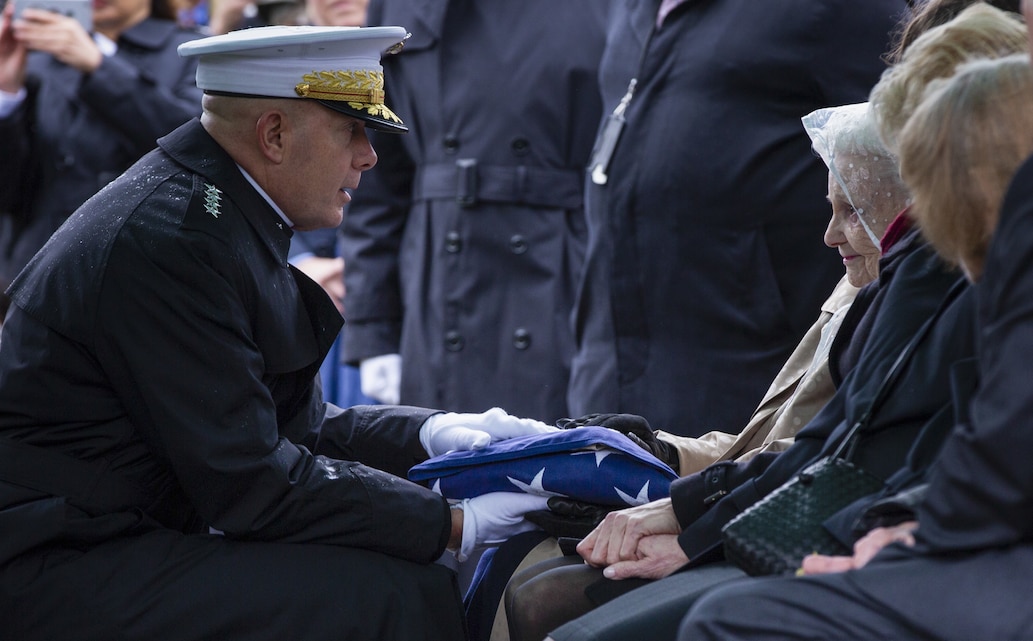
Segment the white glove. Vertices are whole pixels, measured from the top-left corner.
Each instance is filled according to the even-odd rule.
[[[521,436],[559,431],[557,427],[548,425],[538,420],[515,417],[496,407],[479,414],[467,413],[446,413],[431,415],[421,427],[419,436],[421,443],[431,458],[436,457],[451,451],[481,449],[493,442]]]
[[[400,384],[402,361],[400,354],[386,354],[362,360],[359,365],[360,387],[363,394],[380,402],[389,405],[395,405],[399,403],[400,397]]]
[[[475,550],[499,544],[517,534],[534,529],[538,527],[525,519],[525,514],[530,511],[547,509],[548,497],[512,492],[496,492],[462,500],[461,506],[464,513],[462,541],[460,549],[456,553],[456,559],[461,562],[466,560]]]

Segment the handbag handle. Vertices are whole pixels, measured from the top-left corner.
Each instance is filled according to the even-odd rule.
[[[855,422],[831,456],[835,458],[842,456],[847,460],[852,458],[859,430],[867,425],[876,409],[880,406],[901,375],[905,365],[928,334],[937,320],[945,310],[969,284],[963,277],[952,286],[934,314],[920,327],[918,331],[901,352],[885,376],[872,401],[864,412]],[[847,454],[842,455],[845,449]]]

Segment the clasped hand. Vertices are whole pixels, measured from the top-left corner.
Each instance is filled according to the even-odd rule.
[[[670,499],[661,499],[647,504],[609,513],[595,530],[578,544],[577,551],[589,565],[604,568],[604,576],[611,579],[640,578],[657,579],[667,576],[686,564],[688,560],[677,539],[681,529],[674,512]]]

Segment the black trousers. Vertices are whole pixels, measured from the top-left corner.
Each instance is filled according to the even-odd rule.
[[[921,556],[897,546],[891,546],[861,570],[815,577],[761,578],[739,580],[713,590],[697,601],[681,625],[678,641],[854,640],[869,639],[963,641],[1028,641],[1033,638],[1033,610],[1029,606],[1029,586],[1033,584],[1033,546],[1026,544],[1009,548],[948,557]]]
[[[171,531],[155,531],[142,536],[109,541],[85,551],[66,549],[24,555],[0,569],[0,641],[46,640],[105,641],[133,640],[306,641],[336,640],[463,641],[465,626],[455,573],[440,564],[421,565],[373,552],[321,545],[235,542],[219,536],[187,536]]]

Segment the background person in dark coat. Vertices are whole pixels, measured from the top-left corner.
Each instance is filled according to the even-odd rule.
[[[339,251],[340,227],[296,232],[291,240],[290,261],[308,276],[320,284],[343,313],[344,283],[344,263]],[[358,367],[342,362],[341,348],[343,337],[339,335],[320,369],[324,399],[342,407],[377,402],[361,392]],[[307,24],[318,26],[365,26],[368,0],[307,0],[303,5]]]
[[[835,257],[815,241],[827,223],[826,168],[812,153],[799,119],[817,108],[863,101],[885,67],[880,57],[905,6],[904,0],[834,0],[816,3],[809,0],[681,2],[660,20],[660,0],[617,1],[600,70],[604,109],[608,114],[626,97],[625,124],[612,154],[597,153],[585,199],[590,241],[576,309],[576,349],[568,404],[572,417],[594,412],[625,412],[643,415],[654,428],[692,437],[711,430],[736,431],[748,416],[843,272]],[[606,150],[607,128],[602,128],[598,149]],[[638,80],[629,99],[630,80]]]
[[[206,91],[202,121],[192,120],[159,141],[159,146],[75,212],[15,280],[0,359],[0,613],[5,639],[196,639],[462,639],[465,631],[453,572],[434,562],[448,547],[463,556],[479,545],[527,529],[522,511],[544,507],[543,497],[509,493],[469,499],[455,510],[438,494],[400,478],[412,464],[434,455],[503,438],[557,429],[496,410],[473,416],[409,407],[340,409],[321,400],[314,376],[343,321],[323,289],[286,263],[291,230],[336,226],[362,172],[377,161],[364,127],[405,128],[385,104],[379,53],[404,38],[405,29],[274,28],[251,29],[183,45],[182,54],[199,56],[198,85]]]
[[[390,91],[399,115],[411,125],[412,133],[400,139],[374,139],[381,160],[364,180],[344,225],[347,330],[344,335],[344,358],[361,364],[364,392],[377,398],[460,411],[478,411],[497,405],[512,413],[550,421],[567,416],[566,391],[573,345],[569,321],[585,244],[585,228],[582,204],[583,174],[602,109],[596,75],[603,44],[609,0],[580,0],[516,2],[386,0],[370,4],[368,24],[404,24],[413,35],[399,54],[384,60]]]
[[[4,289],[57,228],[82,203],[156,145],[155,140],[201,112],[201,93],[194,84],[195,60],[178,57],[176,46],[201,35],[176,26],[174,7],[166,0],[105,0],[94,3],[92,36],[72,18],[45,11],[25,12],[22,21],[11,23],[13,3],[8,1],[0,31],[0,193],[0,282]]]

